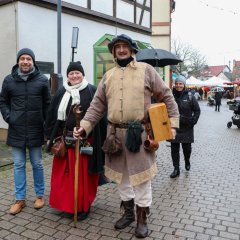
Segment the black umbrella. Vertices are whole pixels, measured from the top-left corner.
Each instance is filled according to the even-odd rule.
[[[152,48],[150,49],[143,49],[138,51],[136,55],[136,60],[140,62],[144,62],[149,64],[153,66],[154,67],[163,67],[169,65],[176,65],[181,62],[182,62],[176,55],[168,51],[161,49],[156,49]]]

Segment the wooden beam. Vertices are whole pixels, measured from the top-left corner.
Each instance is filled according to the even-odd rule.
[[[144,10],[144,8],[146,5],[146,0],[144,0],[143,5],[141,11],[139,22],[139,25],[142,25],[142,21],[145,8]]]
[[[154,22],[153,21],[152,26],[169,26],[172,24],[169,22]]]

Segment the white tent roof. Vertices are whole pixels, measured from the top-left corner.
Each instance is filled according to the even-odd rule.
[[[192,76],[186,80],[186,85],[189,86],[204,86],[204,82]]]
[[[223,79],[219,78],[215,76],[212,77],[208,79],[209,80],[204,81],[204,86],[216,86],[223,87],[227,87],[229,86],[223,83],[229,82],[231,81],[227,81]]]

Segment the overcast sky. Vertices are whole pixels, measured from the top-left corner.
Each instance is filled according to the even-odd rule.
[[[231,60],[231,68],[233,59],[240,60],[240,0],[176,0],[176,7],[175,11],[172,15],[172,39],[178,39],[182,42],[191,44],[193,48],[198,49],[200,53],[206,57],[209,65],[219,65],[228,64]]]

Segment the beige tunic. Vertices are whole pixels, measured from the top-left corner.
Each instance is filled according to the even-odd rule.
[[[151,95],[160,102],[164,102],[166,104],[172,127],[178,127],[178,109],[173,97],[171,90],[167,87],[153,67],[145,63],[143,63],[132,61],[130,64],[123,68],[117,65],[117,66],[107,72],[104,76],[98,87],[93,100],[84,118],[80,124],[85,130],[88,135],[94,126],[101,118],[106,111],[109,122],[118,123],[125,123],[137,120],[142,121],[147,115],[147,110],[151,103]],[[106,155],[105,175],[112,180],[120,184],[122,180],[123,159],[126,159],[129,174],[130,178],[130,182],[133,186],[138,185],[154,177],[157,172],[155,152],[149,152],[144,150],[142,145],[139,153],[130,153],[125,147],[125,137],[126,129],[121,129],[117,128],[117,135],[122,142],[124,148],[120,156],[111,156],[111,159]],[[146,138],[146,134],[143,130],[142,139],[142,143]],[[108,134],[109,132],[110,124],[108,127]]]

